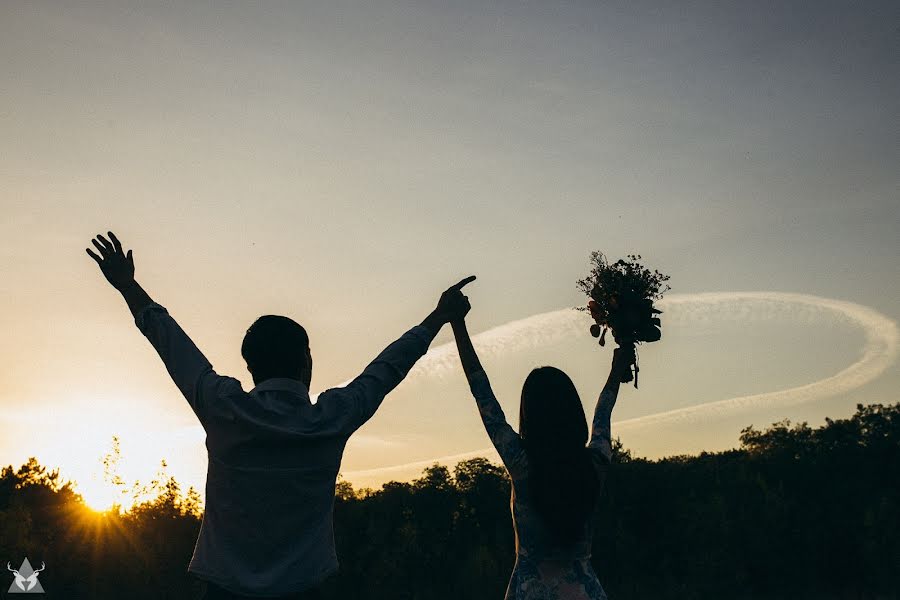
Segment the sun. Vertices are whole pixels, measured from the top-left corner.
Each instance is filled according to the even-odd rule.
[[[91,509],[100,513],[109,511],[116,504],[123,505],[125,499],[120,490],[111,484],[101,479],[92,478],[84,482],[80,481],[76,482],[76,488],[78,492],[82,497],[86,506]]]

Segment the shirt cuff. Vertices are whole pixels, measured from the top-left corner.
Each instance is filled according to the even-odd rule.
[[[145,327],[145,322],[148,311],[152,310],[161,312],[168,315],[168,311],[162,306],[155,302],[151,302],[151,303],[142,308],[135,316],[135,323],[138,328],[143,331]]]

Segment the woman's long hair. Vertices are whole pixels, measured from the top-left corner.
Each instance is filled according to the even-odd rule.
[[[520,433],[529,463],[529,493],[538,516],[542,519],[554,541],[562,546],[569,546],[577,541],[595,505],[599,491],[599,482],[586,447],[588,439],[588,428],[583,407],[573,381],[562,371],[553,367],[540,367],[531,372],[523,385],[520,408]]]

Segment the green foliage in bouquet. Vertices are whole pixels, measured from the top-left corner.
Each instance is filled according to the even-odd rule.
[[[591,327],[591,335],[600,338],[600,345],[605,345],[605,336],[607,329],[611,330],[617,344],[628,352],[633,352],[635,344],[658,341],[661,337],[659,311],[653,305],[653,301],[661,299],[664,293],[671,289],[666,283],[670,278],[656,270],[651,271],[640,264],[641,255],[628,255],[627,260],[621,259],[611,264],[602,252],[594,251],[590,256],[592,268],[590,274],[577,282],[578,287],[590,297],[587,307],[578,308],[589,311],[595,322]],[[636,357],[631,362],[634,368],[634,379],[636,388],[638,369]],[[623,382],[632,381],[630,368],[627,373],[623,373]]]

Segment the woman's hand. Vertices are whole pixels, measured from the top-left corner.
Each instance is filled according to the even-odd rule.
[[[614,350],[610,372],[604,389],[618,389],[619,384],[623,382],[631,381],[631,368],[636,359],[634,346],[619,347]]]
[[[635,346],[628,346],[626,347],[619,347],[614,350],[611,370],[615,373],[622,374],[630,370],[635,361]]]
[[[455,308],[455,314],[450,319],[450,323],[453,330],[457,346],[464,372],[468,378],[483,370],[466,327],[465,318],[471,307],[468,298],[460,292],[462,287],[476,278],[472,276],[465,279],[445,293],[445,297],[441,297],[443,302],[446,296],[447,304]]]

